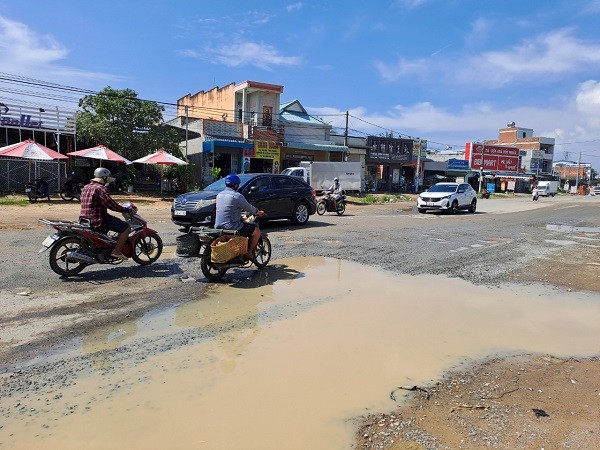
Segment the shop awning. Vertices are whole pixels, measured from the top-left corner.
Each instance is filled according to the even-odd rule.
[[[254,149],[254,143],[250,142],[235,141],[219,140],[210,140],[202,142],[202,149],[203,153],[214,153],[216,147],[222,147],[244,149]]]
[[[322,151],[337,152],[343,152],[345,153],[349,151],[348,146],[343,145],[329,144],[321,144],[301,142],[286,142],[284,147],[290,148],[306,150]]]

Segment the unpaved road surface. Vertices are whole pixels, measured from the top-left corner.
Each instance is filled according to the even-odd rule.
[[[527,196],[510,199],[481,200],[476,214],[461,213],[455,216],[417,214],[412,203],[361,206],[349,205],[346,215],[313,216],[305,228],[292,227],[286,222],[265,224],[274,247],[273,260],[292,257],[323,256],[349,260],[395,273],[447,275],[479,284],[496,285],[506,282],[553,285],[565,292],[584,291],[600,293],[600,201],[595,198],[556,197],[533,204]],[[174,249],[177,227],[170,222],[169,201],[136,199],[141,213],[160,234],[166,246],[164,256],[151,266],[140,267],[129,261],[115,267],[91,266],[74,279],[62,280],[48,268],[47,253],[37,253],[42,241],[52,230],[36,222],[39,217],[72,219],[77,216],[78,205],[56,201],[21,207],[1,207],[0,214],[1,269],[0,302],[0,361],[3,374],[0,387],[0,449],[4,432],[1,419],[19,413],[9,400],[13,395],[56,388],[72,379],[73,374],[89,363],[84,358],[64,359],[50,364],[43,359],[77,335],[125,317],[139,317],[150,310],[180,304],[212,288],[203,278],[196,260],[175,257]],[[600,361],[596,358],[562,360],[551,355],[519,355],[478,361],[457,369],[435,384],[402,391],[404,400],[393,414],[369,414],[358,427],[356,448],[594,448],[600,428]],[[253,269],[225,275],[226,283],[253,273]],[[160,345],[138,350],[134,357],[144,359],[144,353],[161,351]]]

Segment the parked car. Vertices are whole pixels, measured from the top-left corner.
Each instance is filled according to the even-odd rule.
[[[430,210],[439,211],[447,211],[453,214],[460,210],[465,209],[475,214],[477,202],[477,195],[474,189],[467,183],[458,183],[442,182],[431,186],[428,190],[421,193],[417,199],[417,208],[420,213],[425,213]]]
[[[595,196],[599,196],[600,194],[600,186],[592,186],[590,189],[589,194]]]
[[[294,225],[304,225],[316,211],[316,193],[308,184],[298,178],[285,175],[269,174],[239,174],[241,182],[238,189],[250,203],[266,212],[264,220],[279,219],[289,219]],[[225,188],[225,179],[221,178],[201,190],[182,194],[174,199],[171,209],[172,222],[183,227],[198,226],[214,226],[216,207],[215,203],[217,194]]]

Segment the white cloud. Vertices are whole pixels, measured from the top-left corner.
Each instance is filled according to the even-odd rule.
[[[0,15],[0,72],[2,72],[46,80],[50,80],[54,82],[80,86],[84,83],[98,81],[107,82],[119,80],[117,76],[78,69],[61,64],[68,58],[69,52],[68,48],[58,42],[50,35],[38,34],[23,23],[10,20]]]
[[[435,51],[436,58],[408,60],[400,56],[396,62],[390,64],[380,61],[373,62],[383,80],[388,82],[415,75],[430,76],[438,82],[445,79],[447,83],[475,85],[485,85],[486,88],[501,87],[511,82],[536,80],[545,76],[550,78],[569,73],[576,73],[596,66],[600,68],[600,44],[586,42],[573,36],[573,29],[560,29],[522,42],[510,48],[500,51],[490,51],[460,58],[440,58]],[[488,22],[479,20],[473,25],[471,34],[467,38],[467,42],[476,35],[481,36]]]
[[[290,4],[286,6],[286,10],[289,12],[300,10],[304,5],[302,2],[295,2],[297,3]]]
[[[403,6],[409,9],[417,8],[418,7],[426,3],[431,0],[397,0],[395,4],[401,6]]]
[[[214,57],[214,61],[230,67],[235,67],[249,65],[253,65],[267,70],[271,70],[273,66],[297,66],[302,64],[302,58],[294,56],[289,56],[281,55],[277,49],[270,45],[251,42],[240,42],[219,47],[219,48],[212,50]]]
[[[428,61],[424,59],[410,61],[400,57],[397,62],[393,64],[388,64],[382,61],[375,61],[373,64],[385,82],[392,82],[408,76],[418,75],[430,67]]]

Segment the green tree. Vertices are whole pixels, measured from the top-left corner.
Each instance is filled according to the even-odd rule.
[[[154,102],[139,99],[137,93],[130,89],[119,90],[107,87],[97,94],[85,96],[79,102],[80,111],[76,116],[76,127],[78,139],[91,145],[103,145],[131,160],[142,157],[159,149],[163,149],[178,157],[182,157],[178,134],[175,130],[162,125],[164,107]]]

